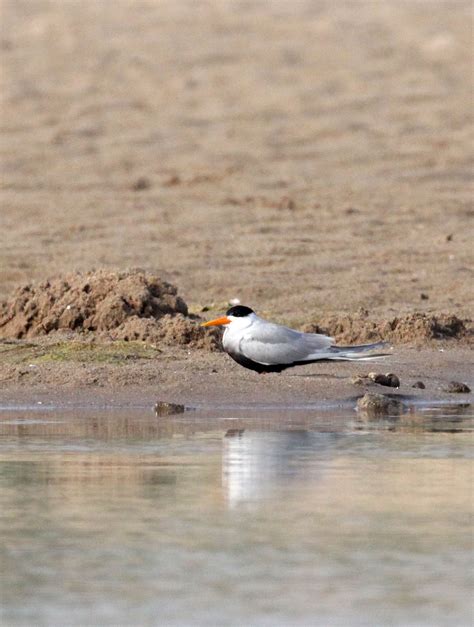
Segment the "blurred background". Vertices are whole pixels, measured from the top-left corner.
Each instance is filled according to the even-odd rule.
[[[411,309],[472,311],[473,299],[465,290],[472,262],[472,117],[472,4],[468,2],[356,2],[307,0],[119,1],[3,0],[1,4],[1,129],[0,298],[5,298],[15,285],[74,269],[141,267],[156,270],[177,285],[187,302],[197,307],[237,298],[261,311],[272,311],[292,322],[304,322],[304,312],[353,311],[363,306],[378,314]]]

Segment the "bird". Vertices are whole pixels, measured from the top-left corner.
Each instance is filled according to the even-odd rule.
[[[260,317],[249,307],[242,305],[237,305],[228,309],[224,316],[202,323],[202,327],[224,326],[223,348],[226,353],[241,366],[259,373],[279,373],[286,369],[315,362],[332,360],[349,361],[370,360],[387,355],[387,353],[366,354],[370,351],[386,346],[386,342],[349,346],[335,346],[333,338],[322,334],[300,332],[291,328],[267,321]]]

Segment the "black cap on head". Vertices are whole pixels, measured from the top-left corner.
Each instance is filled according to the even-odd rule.
[[[226,315],[226,316],[243,317],[244,317],[250,314],[254,313],[253,310],[248,307],[239,305],[235,306],[234,306],[227,310]]]

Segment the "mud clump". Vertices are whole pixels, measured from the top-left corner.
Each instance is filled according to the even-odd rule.
[[[433,315],[419,312],[395,317],[391,319],[378,321],[369,318],[365,312],[356,315],[330,316],[325,317],[316,323],[307,325],[302,329],[307,332],[323,333],[334,337],[338,343],[357,343],[372,342],[381,338],[387,341],[401,344],[408,343],[420,344],[430,340],[448,339],[452,338],[461,339],[472,339],[473,335],[472,321],[468,320],[463,320],[452,314],[441,314]]]
[[[151,319],[141,318],[137,316],[133,316],[108,333],[108,337],[113,340],[136,341],[144,341],[151,344],[186,345],[192,348],[216,350],[220,344],[216,330],[212,329],[208,330],[201,328],[195,320],[181,314],[171,315],[167,314],[158,321]]]
[[[393,373],[387,373],[385,374],[372,372],[368,374],[368,378],[372,380],[374,383],[385,386],[389,387],[400,388],[400,381],[398,376]]]
[[[444,389],[445,392],[452,393],[469,393],[472,391],[471,390],[468,385],[462,382],[455,381],[451,381]]]
[[[372,393],[367,393],[357,401],[357,411],[371,418],[388,417],[386,416],[399,415],[404,409],[403,403],[399,400],[382,394]]]
[[[199,326],[199,321],[188,315],[187,305],[177,294],[177,289],[158,276],[139,270],[132,270],[120,273],[101,270],[84,273],[76,273],[45,281],[37,285],[29,284],[18,288],[9,300],[0,304],[0,338],[13,338],[20,339],[41,336],[57,331],[72,331],[76,333],[92,333],[99,338],[171,343],[212,349],[218,346],[217,336]]]
[[[365,375],[359,375],[352,377],[351,382],[356,385],[366,385],[377,384],[389,387],[400,388],[400,381],[397,375],[390,373],[383,374],[381,373],[370,372],[369,374]]]
[[[131,189],[136,192],[146,190],[150,188],[151,188],[151,181],[146,177],[140,177],[135,181],[133,183]]]
[[[186,411],[186,407],[181,404],[171,403],[169,402],[159,401],[155,403],[154,408],[155,415],[159,417],[166,416],[174,415],[183,413]]]

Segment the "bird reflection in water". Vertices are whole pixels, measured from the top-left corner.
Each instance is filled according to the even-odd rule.
[[[293,430],[272,432],[231,429],[223,440],[222,481],[229,506],[234,507],[244,503],[260,501],[271,496],[277,489],[310,479],[312,481],[321,477],[328,459],[332,458],[336,442],[341,434],[315,432],[304,430]]]

